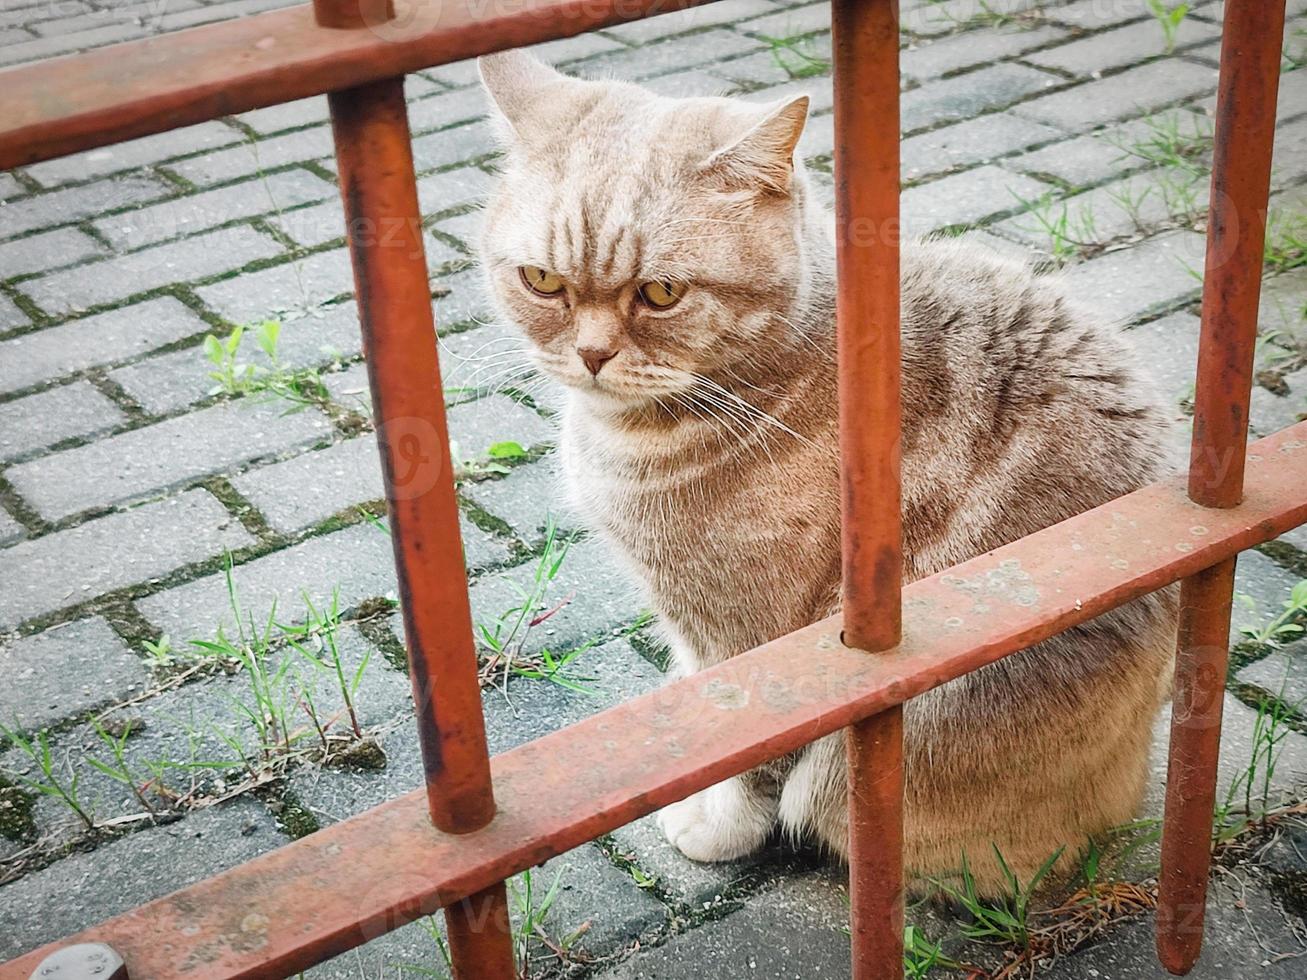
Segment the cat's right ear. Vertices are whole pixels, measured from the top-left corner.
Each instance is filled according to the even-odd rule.
[[[522,50],[508,50],[478,58],[478,65],[483,85],[488,94],[501,122],[508,132],[520,139],[527,138],[541,99],[541,90],[559,82],[568,81],[567,77]]]

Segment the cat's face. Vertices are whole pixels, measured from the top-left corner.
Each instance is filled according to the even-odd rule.
[[[572,80],[516,51],[481,59],[483,80],[501,115],[497,121],[506,150],[501,181],[487,208],[481,256],[497,306],[526,333],[538,366],[564,384],[617,407],[652,403],[703,387],[703,378],[735,371],[754,358],[776,356],[775,334],[789,332],[784,316],[804,289],[806,272],[798,240],[803,186],[791,160],[807,112],[807,97],[768,107],[724,99],[667,99],[630,84]]]

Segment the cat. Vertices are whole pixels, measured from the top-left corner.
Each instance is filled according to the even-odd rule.
[[[794,154],[809,108],[804,95],[767,106],[728,98],[667,99],[630,83],[572,79],[520,52],[504,52],[479,62],[504,156],[485,214],[479,258],[498,312],[524,332],[535,365],[566,388],[559,452],[569,496],[584,526],[603,537],[646,589],[670,649],[674,676],[685,676],[839,611],[841,571],[834,321],[834,223]],[[1113,330],[1072,304],[1053,281],[979,244],[947,238],[902,247],[902,460],[904,581],[928,576],[1156,480],[1164,471],[1167,417]],[[994,848],[1026,879],[1059,847],[1067,862],[1088,837],[1131,819],[1144,792],[1153,722],[1168,693],[1176,617],[1174,591],[1164,589],[914,699],[905,706],[905,862],[915,875],[948,875],[967,855],[980,891],[1003,888]],[[657,821],[673,846],[697,861],[734,860],[760,847],[777,828],[848,854],[843,737],[841,733],[662,809]]]

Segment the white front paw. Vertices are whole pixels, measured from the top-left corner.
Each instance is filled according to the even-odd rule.
[[[688,858],[702,862],[717,862],[737,859],[753,851],[764,842],[775,820],[775,803],[762,798],[754,798],[733,778],[658,811],[657,822],[668,841]]]

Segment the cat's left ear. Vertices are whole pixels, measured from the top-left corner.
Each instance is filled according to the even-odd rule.
[[[804,95],[781,103],[768,110],[765,116],[735,142],[716,152],[703,164],[702,171],[706,174],[715,174],[735,187],[756,187],[772,193],[785,194],[789,192],[794,169],[794,153],[804,128],[809,106],[809,97]]]
[[[478,65],[484,87],[492,102],[502,127],[520,139],[528,139],[537,127],[539,106],[550,103],[549,97],[543,94],[547,89],[574,81],[522,50],[508,50],[478,58]]]

